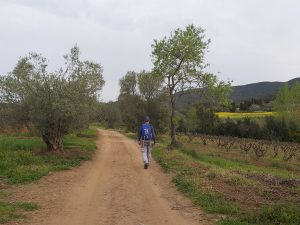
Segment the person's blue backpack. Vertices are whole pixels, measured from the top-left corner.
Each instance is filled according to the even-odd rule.
[[[141,139],[144,140],[151,140],[152,138],[152,128],[150,124],[143,124],[141,127]]]

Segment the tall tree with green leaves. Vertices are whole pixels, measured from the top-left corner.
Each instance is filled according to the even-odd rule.
[[[146,101],[148,114],[150,112],[153,105],[155,99],[156,99],[164,93],[161,76],[158,75],[152,72],[141,71],[138,75],[137,77],[138,83],[138,88],[140,96]]]
[[[109,102],[107,103],[103,103],[101,106],[102,110],[102,121],[100,122],[105,122],[106,126],[109,128],[115,128],[119,125],[121,124],[121,113],[118,105],[117,102]]]
[[[176,134],[176,128],[174,118],[175,118],[176,104],[178,93],[197,88],[201,88],[209,86],[215,87],[214,79],[211,74],[202,72],[207,65],[204,62],[204,55],[208,48],[210,41],[205,39],[204,30],[200,27],[196,27],[193,25],[189,25],[183,29],[177,29],[171,33],[169,37],[165,37],[161,40],[154,40],[152,55],[152,59],[154,66],[154,71],[161,76],[164,81],[164,85],[168,92],[171,108],[170,117],[171,141],[171,145],[175,146],[177,145]]]
[[[120,93],[118,97],[119,106],[122,118],[123,123],[126,127],[127,130],[133,132],[137,130],[138,125],[143,117],[144,113],[143,108],[144,110],[144,106],[142,101],[139,95],[138,96],[137,78],[138,74],[137,73],[133,71],[129,71],[121,78],[119,82],[120,88]]]
[[[163,86],[163,82],[162,77],[152,71],[151,72],[141,71],[138,75],[138,86],[139,94],[144,102],[145,100],[145,107],[144,112],[151,117],[151,123],[154,125],[157,132],[164,132],[168,130],[168,111],[169,113],[168,101],[166,91]]]
[[[46,144],[49,151],[63,151],[63,136],[75,130],[81,129],[88,126],[89,120],[89,110],[91,106],[97,102],[97,98],[104,84],[101,65],[90,61],[84,61],[80,60],[80,49],[76,46],[71,49],[70,53],[64,56],[65,62],[65,66],[54,72],[47,72],[48,60],[37,53],[32,53],[27,56],[20,59],[15,67],[13,71],[2,77],[0,81],[0,88],[2,91],[2,101],[8,104],[11,104],[20,108],[26,109],[27,115],[30,122],[39,133]]]
[[[152,72],[141,71],[138,75],[137,77],[138,83],[138,87],[140,95],[148,102],[149,102],[160,95],[163,91],[163,81],[161,77],[161,76]]]
[[[136,95],[137,93],[137,73],[133,71],[128,71],[125,76],[121,78],[119,82],[120,88],[120,95]]]

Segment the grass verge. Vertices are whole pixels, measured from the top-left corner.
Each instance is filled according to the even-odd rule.
[[[259,210],[256,214],[252,213],[247,215],[243,215],[238,218],[227,218],[222,220],[217,224],[222,225],[299,225],[300,223],[300,212],[299,208],[292,204],[282,204],[277,206],[271,207],[264,207]]]
[[[82,132],[65,136],[64,143],[65,152],[60,154],[44,152],[45,146],[41,139],[37,137],[32,137],[24,135],[14,136],[0,136],[0,178],[2,183],[15,184],[20,184],[34,181],[54,171],[68,169],[72,167],[80,165],[81,161],[90,159],[92,154],[96,148],[94,140],[96,135],[96,128],[91,128]]]
[[[79,166],[82,161],[90,159],[96,148],[95,140],[96,136],[96,128],[90,127],[89,129],[75,134],[71,134],[64,137],[64,153],[53,153],[44,151],[45,146],[40,138],[31,136],[27,133],[20,134],[0,135],[0,182],[6,184],[23,184],[37,180],[43,176],[47,175],[54,171],[70,169],[72,167]],[[26,212],[36,210],[40,207],[36,204],[31,202],[11,202],[8,195],[5,193],[0,191],[0,223],[4,223],[25,217]]]
[[[173,181],[179,190],[183,192],[187,196],[197,205],[201,206],[205,211],[209,213],[224,214],[235,214],[239,211],[239,207],[235,203],[227,201],[223,195],[211,189],[202,186],[202,179],[205,174],[203,168],[199,167],[196,161],[178,150],[172,150],[172,152],[166,152],[163,145],[159,145],[153,152],[153,156],[158,162],[166,172],[171,172],[174,174]]]
[[[8,199],[8,194],[4,193],[5,192],[0,192],[0,223],[3,224],[13,220],[20,219],[25,217],[25,213],[29,211],[33,211],[39,209],[39,207],[37,204],[30,202],[10,202]]]
[[[272,181],[268,178],[269,174],[283,178],[291,177],[283,171],[264,168],[257,167],[246,162],[225,159],[220,156],[202,154],[198,152],[185,149],[182,147],[171,151],[167,151],[167,144],[160,144],[153,150],[153,156],[165,171],[173,174],[173,181],[179,190],[192,200],[195,204],[200,206],[205,212],[224,215],[216,224],[221,225],[296,225],[300,224],[300,209],[299,194],[292,190],[295,187],[283,184],[278,184],[274,187]],[[245,176],[249,173],[257,173],[264,177],[267,181]],[[235,173],[238,171],[244,173]]]

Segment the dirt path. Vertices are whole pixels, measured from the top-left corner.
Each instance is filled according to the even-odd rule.
[[[42,209],[30,214],[26,220],[12,223],[13,224],[48,225],[190,225],[209,224],[207,217],[187,199],[175,190],[174,186],[170,183],[170,177],[162,172],[157,164],[153,162],[148,170],[143,169],[138,145],[133,141],[116,132],[100,130],[97,145],[98,149],[92,161],[84,163],[81,167],[68,171],[59,172],[44,178],[36,183],[23,186],[16,187],[12,190],[16,198],[36,202],[42,206]]]

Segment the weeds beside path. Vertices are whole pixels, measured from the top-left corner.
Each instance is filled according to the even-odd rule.
[[[200,206],[208,213],[216,214],[220,219],[218,224],[223,225],[300,225],[300,195],[298,170],[294,172],[284,168],[268,168],[263,164],[259,166],[255,165],[248,161],[236,160],[234,157],[230,159],[224,156],[228,152],[216,153],[212,149],[206,150],[203,145],[195,145],[191,148],[184,144],[181,148],[175,149],[171,151],[167,150],[167,140],[163,138],[158,146],[154,150],[153,155],[165,171],[173,174],[173,181],[176,185],[178,189],[184,193],[196,204]]]
[[[12,220],[24,218],[24,213],[38,209],[39,207],[36,203],[28,202],[20,202],[12,201],[10,200],[11,196],[6,192],[2,190],[0,192],[0,224],[2,224],[8,222]]]
[[[92,154],[96,148],[95,142],[96,132],[96,128],[91,128],[79,133],[68,135],[64,138],[64,144],[65,152],[60,154],[48,152],[45,151],[45,146],[40,138],[33,136],[28,133],[9,134],[5,134],[0,135],[0,223],[4,223],[16,219],[23,218],[26,211],[36,210],[38,207],[34,202],[20,202],[12,197],[6,190],[11,185],[18,185],[35,181],[55,171],[69,169],[72,167],[80,165],[81,161],[91,159]]]
[[[29,134],[17,135],[4,135],[0,136],[0,156],[1,160],[0,165],[0,175],[2,183],[13,184],[20,184],[34,181],[54,171],[68,169],[75,166],[78,166],[82,160],[86,160],[91,158],[91,154],[96,148],[94,141],[96,133],[96,129],[89,129],[89,130],[76,134],[67,135],[64,139],[64,143],[65,153],[54,153],[45,151],[45,146],[41,139],[37,137],[31,136]]]

